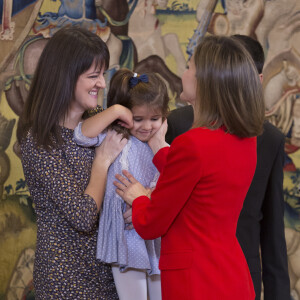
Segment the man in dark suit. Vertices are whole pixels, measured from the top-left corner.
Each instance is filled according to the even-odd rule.
[[[256,294],[256,300],[261,299],[261,282],[263,282],[264,290],[264,300],[286,300],[290,299],[290,286],[287,262],[287,254],[284,229],[283,169],[285,137],[277,128],[268,122],[265,122],[263,134],[257,138],[257,165],[255,174],[244,203],[238,222],[236,234],[246,258],[252,278]],[[168,131],[166,135],[166,142],[171,143],[174,138],[190,129],[193,123],[193,108],[190,104],[183,107],[173,110],[168,117]],[[262,78],[262,70],[264,62],[264,54],[261,45],[255,40],[249,37],[240,35],[234,36],[244,45],[251,55],[255,63],[260,77]]]

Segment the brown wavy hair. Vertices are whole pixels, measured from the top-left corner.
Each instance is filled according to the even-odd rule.
[[[195,121],[193,127],[200,127],[204,126],[212,129],[216,129],[223,126],[232,134],[242,137],[250,137],[262,134],[265,110],[262,86],[257,71],[256,67],[250,55],[243,45],[232,37],[218,36],[207,36],[203,40],[197,47],[194,54],[194,60],[196,68],[197,92],[197,98],[195,104]]]

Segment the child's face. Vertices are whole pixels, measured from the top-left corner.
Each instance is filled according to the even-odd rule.
[[[86,110],[95,108],[97,105],[98,94],[100,90],[105,88],[104,69],[100,70],[95,68],[95,64],[94,62],[87,71],[80,75],[76,84],[75,91],[75,98],[71,106],[75,109],[84,111]]]
[[[132,111],[133,117],[133,128],[130,129],[131,136],[132,135],[138,139],[143,142],[146,142],[155,134],[162,124],[162,114],[158,110],[154,110],[150,107],[147,105],[141,105],[139,106],[134,106],[131,111]]]

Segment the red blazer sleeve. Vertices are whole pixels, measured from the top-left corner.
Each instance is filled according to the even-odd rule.
[[[166,164],[167,158],[167,156],[169,152],[169,147],[164,147],[159,150],[153,158],[153,162],[156,167],[160,173],[161,173],[163,169]]]
[[[132,221],[135,229],[142,238],[147,240],[156,238],[164,235],[189,198],[194,188],[201,177],[201,156],[199,147],[190,135],[182,135],[174,141],[169,149],[166,160],[166,164],[162,171],[155,189],[151,195],[151,200],[145,196],[138,197],[134,200],[133,205]],[[163,155],[163,153],[158,153],[154,161],[159,164],[157,160],[159,155]]]

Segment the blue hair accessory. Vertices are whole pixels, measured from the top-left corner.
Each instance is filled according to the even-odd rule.
[[[138,77],[137,78],[137,73],[134,73],[133,77],[130,78],[129,82],[130,88],[132,88],[138,84],[140,82],[148,83],[149,79],[148,81],[148,76],[145,74],[143,74]]]

